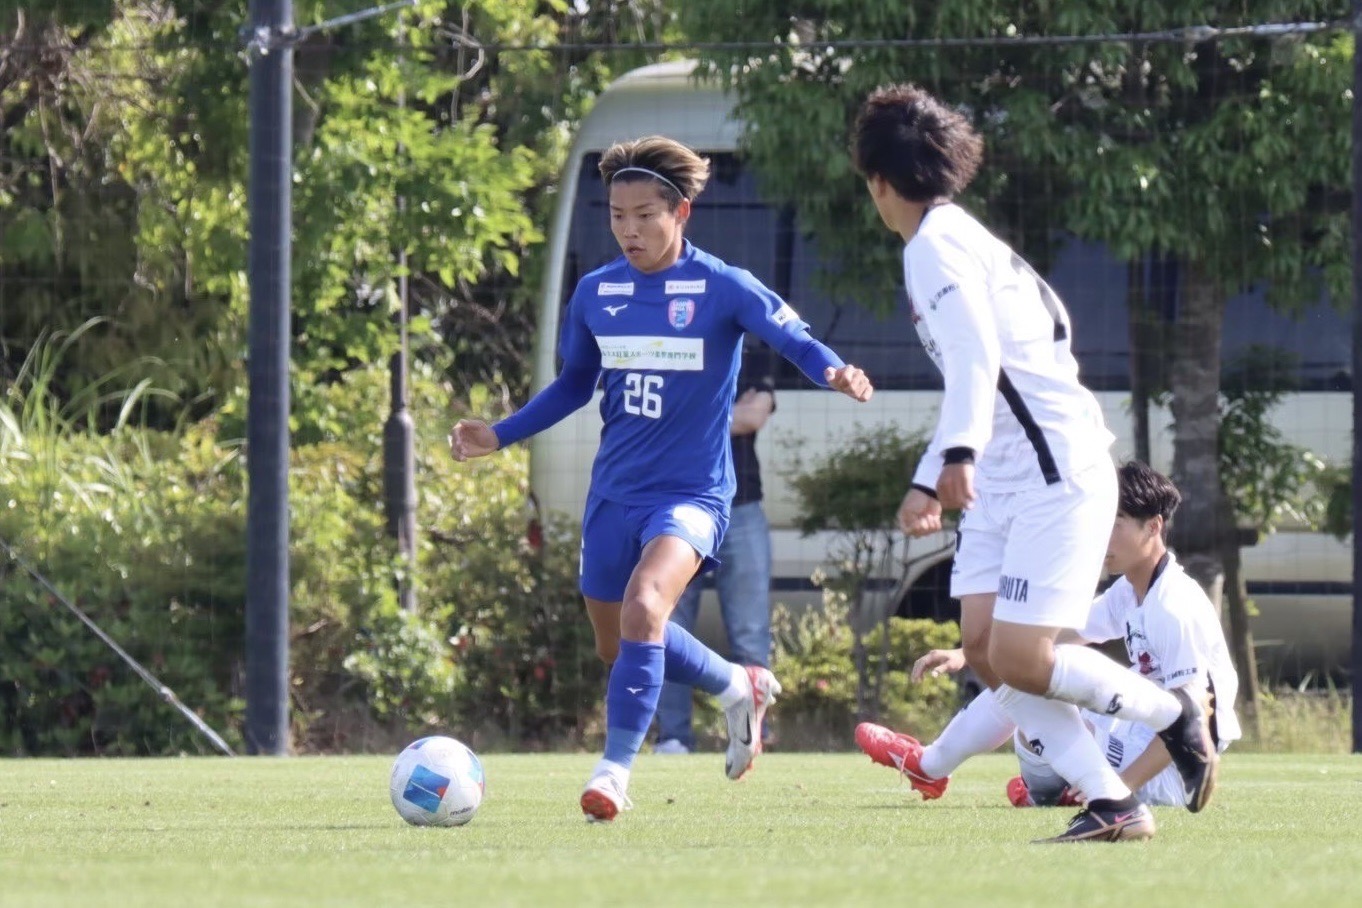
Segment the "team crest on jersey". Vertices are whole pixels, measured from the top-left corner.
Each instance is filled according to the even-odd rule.
[[[684,298],[670,300],[668,308],[668,319],[671,326],[677,330],[681,330],[690,325],[693,320],[696,309],[695,300]]]

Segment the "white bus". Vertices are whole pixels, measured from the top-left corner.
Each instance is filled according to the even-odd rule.
[[[912,430],[931,428],[940,398],[940,377],[918,345],[902,300],[885,319],[828,300],[815,283],[816,239],[800,233],[791,214],[762,200],[756,177],[737,154],[741,126],[733,117],[731,100],[716,86],[696,83],[691,61],[651,65],[626,74],[603,93],[583,123],[566,163],[551,231],[532,386],[538,390],[554,378],[561,312],[580,277],[620,254],[608,226],[607,198],[596,168],[601,154],[613,142],[655,133],[669,135],[711,158],[712,181],[696,202],[686,234],[697,244],[750,271],[791,303],[819,338],[870,374],[878,389],[870,404],[858,405],[810,385],[796,370],[775,356],[778,410],[758,439],[766,507],[773,534],[772,601],[797,606],[820,598],[811,577],[829,557],[828,537],[804,537],[795,529],[796,504],[785,478],[797,456],[806,462],[859,427],[888,423]],[[1260,609],[1253,626],[1261,661],[1282,680],[1347,665],[1351,614],[1351,554],[1349,546],[1322,534],[1283,531],[1246,550],[1244,568],[1250,594]],[[1225,358],[1253,344],[1268,344],[1297,354],[1303,391],[1290,397],[1275,418],[1288,437],[1334,463],[1350,458],[1350,326],[1324,305],[1295,320],[1273,313],[1258,293],[1232,300],[1224,336]],[[1118,441],[1114,450],[1121,459],[1132,455],[1126,298],[1127,267],[1093,245],[1073,241],[1060,250],[1046,276],[1070,309],[1075,328],[1075,348],[1086,384],[1096,392]],[[531,441],[531,486],[539,508],[579,519],[602,423],[594,403]],[[911,562],[881,580],[889,605],[905,616],[955,619],[959,608],[947,594],[953,539],[945,535],[909,545],[905,555]],[[1150,417],[1154,466],[1170,468],[1172,416],[1156,409]],[[721,635],[711,592],[702,606],[701,630],[713,638]]]

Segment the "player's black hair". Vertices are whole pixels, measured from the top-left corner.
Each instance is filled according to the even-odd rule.
[[[1140,461],[1132,460],[1122,465],[1119,470],[1119,508],[1120,512],[1140,520],[1149,520],[1156,516],[1162,517],[1166,528],[1180,504],[1181,494],[1169,478]]]
[[[851,152],[855,168],[862,177],[882,177],[906,200],[923,203],[952,198],[967,187],[978,171],[983,155],[983,142],[967,118],[919,87],[908,83],[877,88],[862,104],[854,126]]]

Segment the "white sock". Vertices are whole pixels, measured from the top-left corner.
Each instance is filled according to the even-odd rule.
[[[751,683],[745,667],[736,663],[731,663],[731,677],[727,688],[717,696],[718,704],[721,708],[726,710],[740,702],[751,693]]]
[[[1090,709],[1094,712],[1142,723],[1158,730],[1165,729],[1181,715],[1181,705],[1174,696],[1148,679],[1085,646],[1061,645],[1055,647],[1055,663],[1047,696]]]
[[[949,775],[970,757],[992,751],[1005,742],[1016,728],[1016,724],[1001,708],[993,691],[986,689],[955,716],[934,742],[925,748],[921,758],[921,768],[928,776],[939,779]]]
[[[592,779],[603,773],[607,773],[616,778],[622,788],[627,789],[631,770],[615,762],[602,758],[597,763],[591,775]]]
[[[1068,784],[1049,764],[1045,759],[1032,751],[1019,729],[1014,736],[1014,749],[1018,759],[1021,773],[1034,797],[1038,788],[1043,788],[1058,791]]]
[[[1103,799],[1119,800],[1130,796],[1131,792],[1107,762],[1096,741],[1083,722],[1075,705],[1024,693],[1004,685],[996,691],[998,704],[1020,727],[1031,746],[1059,775],[1084,794],[1088,800]]]

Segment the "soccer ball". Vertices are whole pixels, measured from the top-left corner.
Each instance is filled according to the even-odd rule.
[[[459,826],[468,823],[474,816],[482,800],[485,787],[484,771],[478,757],[461,742],[449,737],[433,736],[420,739],[407,746],[398,756],[394,764],[390,781],[391,800],[399,815],[408,823],[418,826]]]

